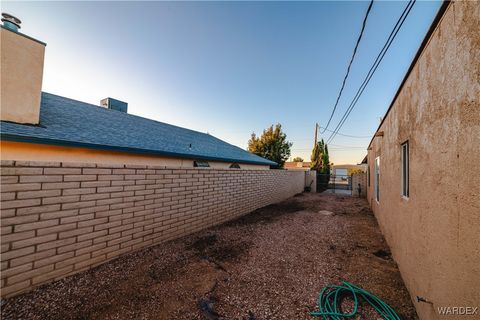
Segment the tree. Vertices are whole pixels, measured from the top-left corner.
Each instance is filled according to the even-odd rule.
[[[302,162],[305,160],[302,158],[297,156],[297,158],[296,156],[293,160],[293,162]]]
[[[311,162],[310,169],[315,170],[320,173],[326,174],[330,174],[330,166],[328,150],[328,146],[325,144],[323,138],[321,141],[317,142],[312,151]]]
[[[364,173],[364,171],[362,169],[358,168],[351,168],[347,170],[347,174],[348,176],[352,176],[354,174],[360,173]]]
[[[252,133],[250,140],[248,142],[248,151],[275,162],[277,163],[279,167],[283,167],[284,163],[290,156],[290,149],[293,144],[286,140],[286,134],[282,131],[280,123],[279,124],[273,125],[263,131],[262,135],[258,138],[255,133]]]

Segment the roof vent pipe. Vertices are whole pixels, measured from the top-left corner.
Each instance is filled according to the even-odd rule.
[[[7,13],[2,13],[2,17],[1,21],[3,22],[3,26],[8,29],[15,32],[18,32],[18,29],[20,29],[21,20],[12,15],[11,15]]]

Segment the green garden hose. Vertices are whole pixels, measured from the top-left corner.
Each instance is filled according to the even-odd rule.
[[[318,299],[318,305],[319,311],[311,312],[311,316],[320,317],[324,320],[341,320],[347,318],[351,318],[357,315],[360,299],[361,298],[373,307],[379,315],[381,315],[384,320],[401,320],[397,313],[386,303],[371,293],[352,284],[347,282],[343,282],[343,285],[329,285],[323,288]],[[344,298],[349,297],[354,301],[353,311],[344,314],[341,310],[341,304]]]

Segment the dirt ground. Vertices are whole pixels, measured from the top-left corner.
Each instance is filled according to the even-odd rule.
[[[316,309],[316,301],[321,290],[326,284],[339,284],[343,279],[372,292],[392,306],[403,319],[417,319],[411,300],[374,218],[364,199],[332,194],[300,194],[283,202],[265,207],[231,222],[125,256],[86,272],[46,285],[26,294],[2,301],[1,319],[256,319],[315,319],[308,314]],[[378,319],[368,308],[364,308],[364,319]]]

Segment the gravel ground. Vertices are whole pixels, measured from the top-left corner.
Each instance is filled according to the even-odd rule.
[[[256,319],[313,319],[308,312],[316,310],[316,299],[323,286],[348,281],[369,290],[391,305],[403,319],[417,319],[413,306],[394,261],[365,200],[347,196],[328,194],[300,194],[283,202],[260,209],[231,222],[176,240],[127,255],[91,270],[41,287],[31,292],[2,301],[1,319]],[[367,307],[363,307],[363,319],[380,319]],[[344,307],[352,304],[346,301]]]

